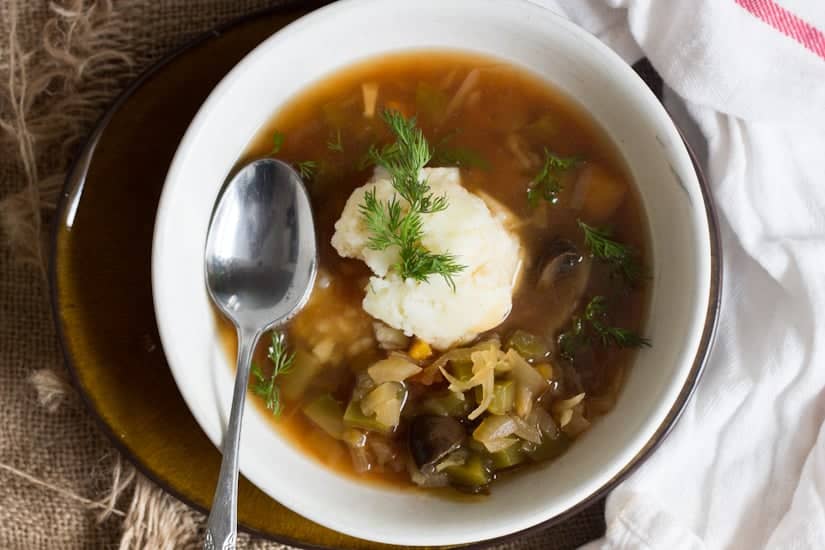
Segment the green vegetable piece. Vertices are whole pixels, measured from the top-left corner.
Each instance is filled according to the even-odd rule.
[[[451,466],[445,469],[451,484],[462,487],[471,488],[477,488],[482,487],[490,483],[493,477],[491,468],[488,459],[483,458],[480,454],[472,453],[464,464],[460,465]]]
[[[344,412],[340,403],[329,394],[324,394],[303,407],[304,414],[313,422],[331,436],[337,439],[341,438],[344,428],[343,418]]]
[[[463,168],[477,168],[483,171],[489,171],[491,165],[486,158],[479,152],[469,148],[463,147],[453,147],[451,148],[439,145],[434,148],[432,161],[431,165],[449,167],[453,166]]]
[[[515,384],[513,380],[505,380],[494,383],[493,398],[488,409],[491,414],[502,415],[506,414],[513,409],[515,401]]]
[[[496,415],[503,415],[508,413],[514,407],[515,399],[515,384],[513,380],[504,380],[494,383],[493,398],[488,408],[489,412]],[[483,390],[481,386],[474,387],[474,395],[476,403],[481,403],[483,396]]]
[[[456,129],[445,136],[437,143],[433,147],[431,163],[432,166],[443,166],[447,167],[454,166],[464,168],[477,168],[484,171],[489,171],[491,165],[486,158],[479,152],[470,148],[458,145],[449,145],[449,142],[460,132]]]
[[[348,405],[343,417],[344,426],[351,428],[355,428],[383,433],[390,433],[394,427],[382,424],[373,416],[368,416],[364,414],[361,408],[360,401],[352,400]]]
[[[290,401],[296,401],[303,395],[307,388],[315,377],[320,371],[322,367],[320,360],[312,353],[303,349],[297,349],[294,354],[293,364],[289,371],[279,377],[279,383],[281,392],[286,399]]]
[[[515,350],[524,358],[528,360],[539,360],[545,358],[548,353],[548,349],[544,341],[535,335],[523,330],[516,330],[510,337],[507,342],[507,348]]]
[[[527,457],[520,445],[514,444],[502,450],[490,454],[491,461],[495,470],[500,470],[512,467],[525,461]]]
[[[460,417],[465,415],[469,412],[471,403],[469,399],[461,399],[459,395],[454,392],[448,391],[443,394],[429,397],[422,402],[420,406],[420,412],[423,413],[444,416]]]
[[[488,455],[489,453],[483,443],[473,438],[468,438],[465,444],[469,450],[470,450],[483,455]]]
[[[281,132],[276,130],[273,134],[273,145],[271,150],[269,154],[272,155],[279,153],[285,141],[285,135]]]
[[[419,82],[416,91],[416,104],[417,112],[431,119],[437,119],[445,110],[449,100],[444,92],[437,88],[425,82]]]
[[[464,361],[454,361],[450,361],[450,368],[449,370],[452,375],[462,381],[468,381],[473,375],[472,369],[473,365],[472,362],[468,360]]]
[[[542,442],[533,449],[526,453],[532,461],[542,461],[556,458],[565,452],[571,443],[571,439],[561,431],[556,437],[552,437],[548,434],[543,434]]]
[[[548,141],[558,136],[560,130],[560,126],[554,116],[546,112],[537,119],[526,126],[523,130],[531,137],[540,141]]]

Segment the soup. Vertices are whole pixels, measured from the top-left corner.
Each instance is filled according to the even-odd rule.
[[[256,353],[251,392],[282,435],[327,466],[361,479],[408,487],[447,488],[483,494],[501,474],[559,457],[600,416],[610,411],[637,350],[651,344],[643,337],[650,264],[647,227],[641,202],[620,156],[601,129],[578,105],[533,75],[495,59],[454,52],[418,52],[370,60],[337,73],[303,91],[280,110],[251,143],[244,160],[270,155],[295,166],[311,195],[319,247],[319,273],[309,304],[287,325],[265,338]],[[234,346],[232,329],[223,326],[225,341]]]

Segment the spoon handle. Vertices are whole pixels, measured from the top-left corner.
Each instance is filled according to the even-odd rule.
[[[239,447],[242,424],[242,417],[249,377],[252,353],[261,332],[252,332],[238,328],[238,350],[237,367],[229,422],[223,441],[221,467],[212,505],[208,519],[204,546],[204,550],[234,550],[236,546],[238,477],[239,473]]]

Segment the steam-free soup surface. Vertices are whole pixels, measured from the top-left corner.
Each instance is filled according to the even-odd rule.
[[[283,329],[285,339],[273,342],[281,360],[295,353],[290,371],[272,376],[274,365],[266,353],[273,343],[267,335],[257,353],[256,399],[279,432],[321,463],[356,478],[405,486],[448,487],[483,493],[501,472],[556,458],[612,406],[637,348],[650,344],[643,338],[649,270],[647,227],[641,204],[627,170],[607,137],[580,107],[534,75],[497,60],[460,53],[420,52],[367,61],[327,77],[290,100],[252,141],[243,160],[270,155],[291,163],[302,172],[312,199],[320,253],[319,276],[308,306]],[[422,130],[433,155],[428,167],[458,167],[462,185],[487,203],[520,242],[522,264],[509,315],[496,327],[450,350],[440,350],[376,321],[361,308],[371,271],[359,260],[342,258],[329,243],[348,197],[374,175],[368,151],[395,141],[383,115],[395,111]],[[396,383],[401,418],[395,426],[383,425],[360,407],[378,386],[366,369],[389,357],[419,367],[415,374]],[[447,381],[444,373],[465,381],[481,368],[467,354],[454,351],[475,347],[501,358],[495,374],[495,400],[478,417],[467,418],[485,396],[481,385],[461,391]],[[223,326],[225,340],[234,347],[234,334]],[[625,257],[611,257],[609,248],[615,244]],[[506,436],[485,433],[498,426]],[[519,425],[515,433],[507,428],[508,421]]]

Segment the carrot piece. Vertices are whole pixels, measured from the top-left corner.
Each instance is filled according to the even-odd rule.
[[[416,338],[414,342],[411,346],[408,352],[409,356],[416,361],[422,361],[430,357],[433,352],[431,347],[427,343],[420,339]]]
[[[581,218],[589,223],[601,223],[609,219],[622,203],[627,191],[627,187],[624,181],[612,174],[600,165],[594,164],[586,167],[580,176],[577,185],[578,189],[576,194],[581,202],[580,209]]]

